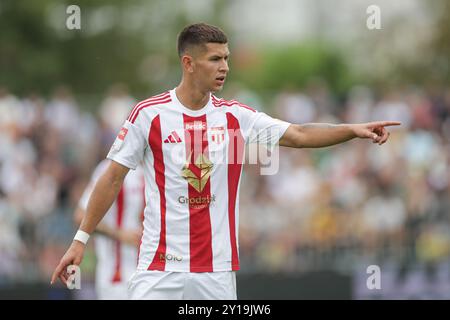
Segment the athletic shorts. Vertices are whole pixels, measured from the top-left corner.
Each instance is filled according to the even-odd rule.
[[[96,285],[96,289],[97,299],[100,300],[124,300],[128,299],[127,288],[127,282],[123,281],[123,282],[112,284],[113,283],[106,285]]]
[[[132,300],[237,300],[235,272],[231,271],[217,272],[207,272],[197,273],[181,272],[159,271],[136,271],[128,282],[128,297]]]

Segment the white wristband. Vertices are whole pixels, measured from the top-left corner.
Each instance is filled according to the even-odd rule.
[[[74,240],[76,240],[82,242],[84,244],[86,244],[90,236],[89,234],[81,230],[78,230],[74,238]]]

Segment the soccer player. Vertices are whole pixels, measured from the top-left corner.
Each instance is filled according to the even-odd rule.
[[[101,300],[122,300],[127,299],[127,283],[136,268],[138,255],[138,249],[142,235],[142,218],[144,207],[144,179],[142,170],[140,166],[128,174],[125,179],[115,201],[102,220],[96,227],[95,250],[97,259],[95,283],[97,298]],[[107,170],[111,160],[105,159],[95,169],[90,182],[83,193],[74,214],[74,219],[77,225],[80,224],[86,212],[88,202],[95,184],[100,176]]]
[[[239,188],[242,166],[244,144],[257,142],[271,147],[277,143],[281,146],[300,148],[312,148],[330,146],[356,138],[368,138],[381,145],[387,141],[389,133],[384,127],[401,123],[384,121],[359,124],[291,124],[268,116],[234,100],[227,101],[212,94],[221,90],[229,71],[228,60],[230,54],[226,35],[217,27],[201,23],[187,26],[178,36],[178,51],[183,72],[180,84],[175,88],[138,103],[131,112],[106,158],[113,160],[95,186],[87,208],[87,212],[71,245],[52,275],[52,284],[58,276],[64,284],[69,276],[65,268],[72,264],[79,265],[82,259],[86,242],[118,194],[124,177],[143,160],[147,203],[145,210],[144,231],[137,270],[129,282],[129,298],[134,299],[236,299],[235,271],[239,270],[238,240],[239,202]]]

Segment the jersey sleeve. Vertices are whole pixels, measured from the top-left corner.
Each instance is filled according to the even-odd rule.
[[[273,118],[265,113],[256,111],[258,112],[247,113],[250,115],[250,118],[247,136],[249,144],[255,143],[267,146],[271,150],[277,144],[291,123]]]
[[[142,160],[143,158],[146,146],[147,146],[145,138],[141,130],[137,124],[132,123],[127,120],[122,127],[111,148],[107,156],[107,158],[119,163],[129,168],[134,170]]]

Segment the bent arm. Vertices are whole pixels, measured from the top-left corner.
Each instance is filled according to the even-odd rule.
[[[80,227],[81,230],[91,234],[95,231],[96,227],[103,218],[117,197],[125,177],[129,170],[130,169],[114,161],[112,161],[104,174],[100,177],[95,186],[88,203],[86,213],[83,217]]]
[[[118,195],[124,179],[129,170],[127,167],[121,165],[116,162],[112,161],[104,174],[99,179],[96,184],[89,200],[86,212],[82,219],[80,229],[88,234],[92,234],[101,220],[104,216]],[[66,285],[69,275],[66,270],[67,266],[74,264],[75,265],[80,265],[83,258],[85,248],[85,244],[79,241],[74,240],[69,248],[60,261],[52,275],[50,284],[53,284],[58,277]]]
[[[279,141],[280,146],[299,148],[315,148],[331,146],[337,144],[350,140],[357,137],[351,125],[345,124],[338,124],[338,125],[322,123],[309,123],[304,125],[291,124]]]

